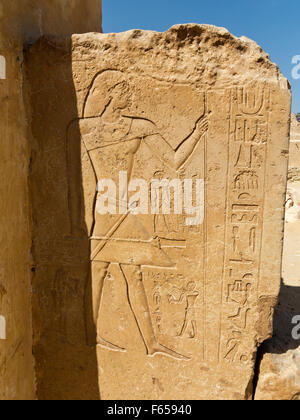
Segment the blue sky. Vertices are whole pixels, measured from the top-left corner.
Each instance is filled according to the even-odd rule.
[[[225,27],[236,36],[244,35],[255,40],[267,52],[271,55],[271,60],[278,64],[281,70],[291,83],[293,91],[293,112],[300,112],[300,68],[299,72],[299,79],[293,80],[292,75],[292,70],[295,65],[292,61],[293,57],[298,55],[300,64],[300,0],[294,0],[171,0],[102,0],[103,6],[103,32],[120,32],[137,28],[164,31],[173,25],[179,23],[205,23]]]

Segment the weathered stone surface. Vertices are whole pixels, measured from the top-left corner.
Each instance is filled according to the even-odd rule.
[[[300,125],[293,114],[292,117],[288,185],[284,247],[283,258],[282,283],[279,302],[275,311],[275,326],[274,337],[262,347],[262,358],[258,374],[258,381],[256,395],[256,400],[291,400],[300,398],[300,341],[299,337],[300,329],[297,325],[292,323],[294,318],[300,315],[300,190]]]
[[[32,261],[30,253],[31,245],[30,217],[27,180],[29,171],[30,149],[27,133],[27,121],[23,97],[24,78],[23,73],[23,50],[27,43],[34,41],[44,34],[63,35],[101,29],[100,14],[100,0],[0,0],[0,101],[1,105],[0,126],[0,154],[1,158],[0,171],[0,253],[1,257],[0,264],[0,400],[25,399],[35,399],[35,390],[32,351],[31,302],[30,290]],[[29,116],[30,109],[26,109]]]
[[[288,187],[287,193],[286,212],[285,238],[283,260],[283,279],[286,285],[295,286],[299,286],[300,276],[300,255],[298,250],[298,246],[300,234],[300,123],[297,122],[296,117],[292,114],[291,135],[289,162]]]
[[[20,39],[24,43],[34,42],[40,37],[44,35],[70,36],[74,33],[83,33],[89,31],[95,31],[100,32],[102,27],[102,16],[101,0],[42,0],[13,0],[9,1],[1,0],[0,7],[0,13],[1,31],[3,35],[9,35],[10,37],[6,42],[8,44],[14,41],[18,43]]]
[[[226,30],[204,25],[179,25],[164,33],[133,31],[121,34],[90,34],[72,36],[72,43],[42,40],[28,53],[27,68],[33,114],[32,127],[34,145],[31,176],[31,187],[34,217],[34,254],[37,270],[34,280],[34,324],[39,398],[97,398],[110,399],[249,399],[252,395],[252,383],[257,346],[271,336],[273,312],[280,286],[283,220],[286,186],[290,101],[289,86],[276,67],[255,43],[245,38],[237,39]],[[152,180],[193,180],[200,185],[199,224],[187,227],[186,220],[195,214],[135,214],[121,207],[118,215],[100,215],[101,191],[96,192],[96,183],[102,179],[112,179],[120,191],[117,200],[126,201],[125,189],[119,184],[142,178],[148,187]],[[110,191],[108,202],[114,206]]]

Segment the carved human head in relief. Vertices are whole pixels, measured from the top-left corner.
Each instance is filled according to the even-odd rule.
[[[83,118],[103,117],[101,118],[115,119],[119,118],[129,110],[131,105],[131,94],[129,85],[122,72],[118,71],[108,70],[98,74],[93,80],[87,94],[83,114]]]

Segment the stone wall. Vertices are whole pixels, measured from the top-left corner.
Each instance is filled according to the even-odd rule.
[[[235,38],[227,30],[207,25],[178,25],[163,33],[135,30],[118,34],[93,34],[75,35],[70,39],[43,39],[31,48],[26,56],[29,96],[33,108],[32,131],[33,152],[30,179],[34,217],[34,257],[37,265],[34,280],[34,352],[37,362],[38,395],[40,399],[191,399],[252,399],[257,347],[272,335],[273,311],[280,288],[284,209],[288,163],[288,149],[291,94],[286,80],[257,44],[245,38]],[[127,201],[143,201],[132,196],[134,182],[141,179],[147,201],[150,184],[163,180],[176,181],[179,190],[188,179],[194,187],[191,200],[196,206],[200,217],[186,209],[183,214],[173,209],[165,214],[150,211],[147,203],[143,214],[128,211]],[[119,193],[118,200],[109,189],[107,201],[119,206],[117,214],[102,213],[100,188],[96,189],[97,180],[109,178]]]
[[[206,26],[177,26],[164,34],[136,31],[118,35],[89,35],[70,37],[72,33],[101,32],[101,0],[0,0],[0,147],[2,159],[0,170],[0,246],[2,258],[0,264],[0,400],[33,399],[108,399],[113,398],[170,399],[300,399],[299,342],[292,337],[292,317],[300,314],[300,255],[298,249],[300,229],[300,124],[292,117],[290,156],[282,282],[275,314],[275,330],[273,338],[264,344],[256,362],[256,348],[272,334],[273,309],[279,289],[280,258],[282,247],[282,224],[287,154],[287,131],[290,97],[285,80],[258,46],[245,38],[237,39],[224,30]],[[110,164],[107,172],[126,163],[132,153],[138,156],[131,170],[138,175],[154,171],[149,162],[159,158],[154,174],[172,172],[195,177],[194,170],[207,181],[205,230],[181,232],[178,217],[170,216],[161,237],[149,225],[143,231],[134,223],[120,230],[127,247],[115,246],[121,238],[111,237],[113,245],[100,250],[101,258],[93,257],[93,247],[99,248],[99,238],[93,231],[108,226],[102,221],[95,223],[93,171],[104,168],[103,155]],[[120,133],[135,135],[128,142],[143,140],[146,150],[139,146],[127,150],[125,145],[105,154],[107,149],[94,158],[100,143]],[[187,153],[183,142],[196,141],[205,145],[190,152],[197,165],[176,169],[176,155]],[[148,137],[158,149],[177,141],[172,151],[146,152]],[[77,201],[70,185],[73,177],[80,186],[81,202]],[[139,254],[143,263],[132,264]],[[171,236],[168,223],[175,226]],[[260,100],[262,107],[253,112]],[[151,241],[151,254],[146,248]]]
[[[30,167],[30,149],[27,123],[30,113],[28,107],[25,112],[23,93],[24,82],[23,65],[23,49],[44,34],[67,35],[89,31],[101,31],[101,11],[100,0],[0,0],[0,100],[1,106],[0,129],[0,149],[1,153],[0,180],[0,245],[1,251],[0,274],[0,399],[31,399],[35,397],[34,374],[32,350],[31,303],[31,292],[30,288],[32,263],[30,254],[31,244],[30,211],[27,180]]]

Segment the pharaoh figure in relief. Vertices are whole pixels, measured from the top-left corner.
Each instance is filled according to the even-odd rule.
[[[170,212],[153,211],[151,204],[151,181],[174,180],[180,190],[177,198],[183,199],[181,189],[185,179],[204,179],[204,151],[208,126],[203,92],[190,90],[191,108],[183,111],[185,105],[181,103],[181,95],[188,87],[139,77],[127,80],[122,72],[107,70],[96,75],[92,81],[86,97],[82,118],[70,124],[67,136],[67,152],[69,183],[69,205],[72,236],[79,237],[83,235],[84,228],[82,220],[86,221],[90,242],[91,270],[86,289],[86,325],[88,344],[98,345],[112,351],[126,352],[125,349],[94,332],[98,322],[105,280],[109,274],[109,266],[116,263],[127,285],[129,304],[148,355],[162,354],[172,358],[188,360],[190,355],[185,353],[184,347],[163,340],[163,328],[179,339],[186,337],[194,339],[198,332],[197,325],[201,323],[201,308],[197,313],[196,301],[203,299],[200,291],[202,278],[192,278],[190,273],[198,271],[203,259],[203,247],[199,238],[202,234],[200,222],[193,226],[189,226],[187,215],[171,201]],[[111,208],[115,209],[115,215],[101,211],[99,204],[105,190],[99,191],[102,179],[113,181],[106,198]],[[177,325],[168,329],[169,318],[179,305],[182,310],[182,316]],[[139,187],[147,197],[149,206],[142,208],[136,194]],[[156,190],[159,211],[165,203]],[[192,115],[193,120],[184,125],[185,112]],[[80,190],[83,183],[86,191],[84,204]],[[159,313],[163,305],[167,305],[169,313]],[[81,136],[78,140],[78,124]],[[173,283],[167,282],[171,275]],[[137,186],[136,179],[142,180]],[[189,257],[193,248],[193,257]],[[111,191],[117,193],[110,196]]]

